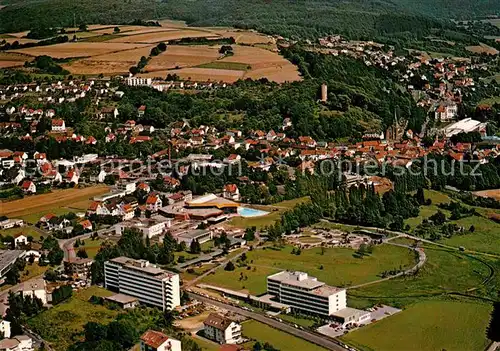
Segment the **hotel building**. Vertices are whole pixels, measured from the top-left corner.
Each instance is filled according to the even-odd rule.
[[[341,310],[347,308],[346,297],[346,289],[329,286],[304,272],[293,272],[283,271],[267,277],[267,285],[268,293],[275,296],[280,303],[288,305],[293,309],[306,313],[329,317]]]
[[[164,310],[170,310],[180,305],[180,292],[179,275],[174,273],[169,272],[152,265],[147,260],[136,260],[125,257],[118,257],[105,262],[105,287],[123,294],[135,297],[142,303],[158,307]]]

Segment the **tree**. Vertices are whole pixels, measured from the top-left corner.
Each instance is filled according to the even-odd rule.
[[[130,320],[123,319],[111,322],[108,326],[107,335],[107,339],[119,343],[124,349],[128,349],[132,347],[136,342],[139,337],[139,335],[135,327]]]
[[[18,266],[15,263],[7,273],[6,276],[6,280],[5,280],[7,284],[13,285],[17,284],[20,280],[20,274]]]
[[[197,239],[195,239],[191,241],[190,248],[190,253],[194,254],[198,254],[201,253],[201,246]]]
[[[469,229],[469,232],[473,233],[475,230],[475,226],[473,225],[471,225]]]
[[[120,33],[120,29],[117,25],[117,27],[114,27],[114,33]]]
[[[50,264],[54,266],[55,265],[60,265],[64,257],[64,253],[62,249],[61,250],[59,246],[57,246],[50,250],[47,256],[47,260],[48,259]]]
[[[107,328],[105,325],[95,322],[87,322],[84,326],[84,330],[85,340],[88,342],[95,342],[106,339],[107,333]]]
[[[86,24],[80,24],[79,26],[79,30],[82,31],[88,31],[88,28]]]
[[[433,222],[433,223],[437,225],[441,225],[445,223],[446,219],[446,215],[442,212],[439,209],[436,214],[435,214],[428,218]]]
[[[224,268],[224,270],[229,271],[234,271],[235,269],[235,267],[232,261],[229,261]]]
[[[76,256],[83,259],[86,258],[88,258],[88,255],[85,249],[84,248],[80,248],[77,252]]]
[[[489,325],[487,331],[487,338],[495,342],[500,342],[500,302],[496,301],[498,302],[494,302]]]

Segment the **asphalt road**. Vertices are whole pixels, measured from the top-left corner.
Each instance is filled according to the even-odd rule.
[[[297,337],[325,348],[329,350],[340,351],[345,351],[346,349],[341,346],[336,342],[326,337],[309,331],[296,328],[288,324],[280,322],[271,318],[265,316],[261,314],[249,311],[227,304],[204,297],[195,293],[188,293],[191,298],[196,299],[205,303],[213,305],[249,318],[253,319],[270,326],[290,334]]]

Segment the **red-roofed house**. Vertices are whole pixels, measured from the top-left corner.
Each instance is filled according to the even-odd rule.
[[[240,193],[238,188],[236,184],[226,184],[224,187],[223,193],[223,197],[227,199],[230,199],[234,201],[239,201],[240,199]]]
[[[51,126],[51,131],[54,132],[65,132],[66,130],[65,121],[61,119],[52,119]]]
[[[36,188],[35,184],[31,181],[24,181],[22,185],[22,188],[23,192],[28,193],[32,193],[32,194],[36,193]]]
[[[181,342],[166,335],[158,331],[148,330],[141,336],[140,347],[140,351],[181,351]]]
[[[149,211],[153,212],[157,212],[160,207],[162,207],[162,202],[161,198],[157,195],[156,194],[152,194],[147,198],[146,203],[146,207]]]
[[[125,122],[125,130],[131,130],[135,127],[136,123],[134,120],[129,120]]]
[[[84,221],[80,222],[80,225],[82,225],[83,229],[86,230],[92,231],[93,227],[91,222],[88,220],[82,220]]]

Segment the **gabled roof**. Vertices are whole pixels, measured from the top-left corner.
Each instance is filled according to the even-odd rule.
[[[169,337],[166,335],[160,332],[151,330],[147,330],[141,337],[141,341],[142,341],[147,345],[155,349],[159,348],[159,347],[167,341],[168,341]]]
[[[230,319],[222,315],[215,313],[211,313],[204,322],[204,325],[210,326],[220,330],[226,330],[233,321]]]

